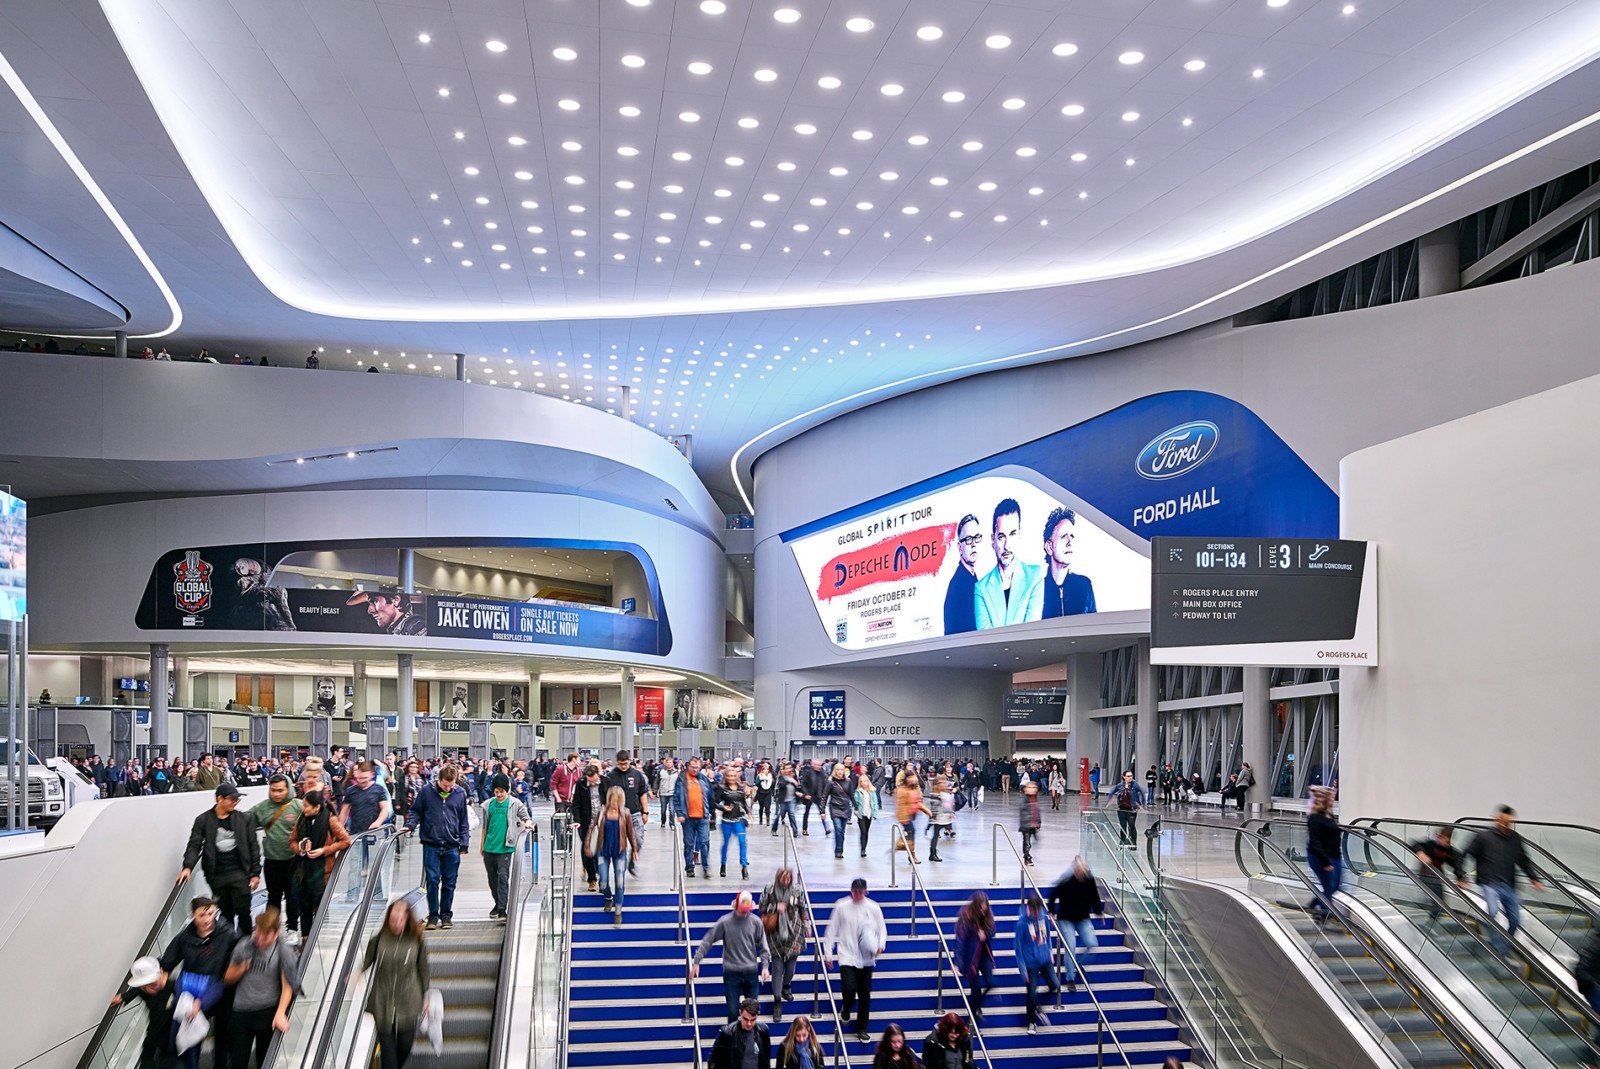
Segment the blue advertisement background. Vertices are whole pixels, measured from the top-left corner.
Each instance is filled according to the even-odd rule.
[[[843,737],[846,733],[846,692],[842,690],[811,690],[809,694],[809,733],[811,737]]]

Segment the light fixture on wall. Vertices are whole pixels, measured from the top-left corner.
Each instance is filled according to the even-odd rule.
[[[356,450],[352,450],[267,461],[269,466],[304,463],[340,459],[353,459],[374,454],[400,451],[398,447],[390,447],[378,447]]]

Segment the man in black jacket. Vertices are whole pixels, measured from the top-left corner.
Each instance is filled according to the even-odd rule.
[[[240,933],[225,919],[219,917],[213,899],[198,896],[191,903],[191,923],[183,928],[169,943],[159,959],[160,968],[168,974],[180,969],[177,979],[178,991],[194,996],[200,1010],[213,1018],[215,1040],[212,1069],[228,1069],[230,1048],[227,1038],[231,1021],[231,994],[225,986],[225,974]],[[184,1063],[191,1069],[197,1069],[199,1046],[189,1051]]]
[[[583,778],[573,787],[569,810],[571,817],[572,832],[578,835],[578,853],[582,860],[589,891],[595,891],[598,885],[598,862],[585,848],[590,826],[604,809],[604,787],[602,783],[599,766],[591,763],[585,768]]]
[[[611,787],[619,787],[624,791],[625,803],[630,815],[636,842],[642,843],[647,822],[645,815],[646,808],[654,796],[650,789],[650,779],[637,768],[632,766],[632,752],[627,750],[621,750],[616,753],[616,765],[602,781],[602,800]],[[635,865],[635,856],[630,856],[628,862],[629,875],[638,876]]]
[[[1506,915],[1507,932],[1514,938],[1520,926],[1520,901],[1517,889],[1517,870],[1521,868],[1533,889],[1543,891],[1543,885],[1530,862],[1521,836],[1515,829],[1515,811],[1508,805],[1502,805],[1497,812],[1495,827],[1478,832],[1468,846],[1464,855],[1475,863],[1477,882],[1484,897],[1486,913],[1494,920],[1503,909]],[[1492,931],[1491,937],[1495,948],[1503,954],[1510,948],[1498,925]]]
[[[760,1008],[758,1000],[746,998],[740,1004],[738,1017],[720,1030],[714,1042],[709,1061],[710,1069],[748,1069],[753,1066],[768,1069],[772,1064],[771,1041],[767,1026],[760,1021]]]
[[[824,818],[824,799],[826,795],[828,777],[823,768],[820,760],[813,758],[798,777],[798,799],[802,808],[802,836],[809,836],[809,815],[811,807],[815,805],[819,812],[819,819]]]
[[[198,861],[209,885],[221,916],[243,932],[249,930],[251,923],[251,894],[260,882],[261,857],[257,824],[248,811],[235,811],[239,798],[239,790],[229,782],[216,787],[214,807],[199,815],[194,821],[177,883],[188,879]]]
[[[1087,981],[1080,959],[1087,952],[1098,948],[1099,942],[1090,916],[1103,914],[1104,908],[1096,880],[1082,857],[1074,857],[1073,866],[1064,873],[1049,893],[1048,906],[1060,924],[1062,938],[1069,940],[1076,934],[1078,948],[1063,964],[1059,971],[1065,975],[1068,991],[1075,991],[1079,974]],[[1070,970],[1065,967],[1069,964],[1074,967]]]

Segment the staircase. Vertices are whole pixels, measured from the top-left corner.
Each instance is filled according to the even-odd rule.
[[[440,990],[445,1008],[442,1051],[436,1056],[426,1038],[419,1034],[407,1065],[419,1069],[488,1069],[494,1010],[505,925],[497,922],[466,922],[449,929],[425,932],[432,986]]]
[[[673,938],[678,916],[677,894],[629,894],[620,929],[600,909],[600,896],[588,892],[574,901],[569,1050],[569,1066],[692,1065],[691,1025],[685,1022],[683,949]],[[1025,985],[1015,967],[1011,935],[1020,904],[1016,890],[989,891],[997,922],[995,986],[986,999],[984,1037],[996,1069],[1047,1069],[1092,1066],[1096,1063],[1096,1014],[1087,993],[1063,994],[1061,1007],[1046,1005],[1052,1024],[1031,1037],[1025,1033]],[[936,999],[938,948],[924,903],[919,905],[916,937],[910,936],[911,892],[904,888],[871,891],[884,913],[889,932],[888,949],[875,968],[870,1046],[846,1038],[849,1063],[866,1067],[886,1024],[900,1023],[917,1053],[940,1013]],[[1135,1065],[1160,1066],[1169,1054],[1187,1060],[1192,1051],[1111,919],[1097,920],[1101,947],[1087,959],[1087,972],[1115,1032]],[[825,1003],[812,1015],[812,996],[817,980],[809,947],[799,963],[783,1024],[772,1024],[769,985],[762,984],[762,1012],[777,1045],[794,1015],[810,1014],[831,1065],[834,1025]],[[725,1019],[719,947],[712,949],[693,988],[705,1053]],[[733,890],[688,894],[689,928],[696,942],[730,906]],[[955,916],[972,891],[937,888],[931,892],[947,940],[953,938]],[[818,933],[824,930],[833,904],[844,892],[813,893],[812,907]],[[946,973],[943,1008],[965,1014],[960,995]],[[835,971],[831,978],[837,999],[840,979]],[[1115,1057],[1107,1036],[1107,1057]]]

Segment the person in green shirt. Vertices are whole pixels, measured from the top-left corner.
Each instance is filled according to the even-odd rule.
[[[284,937],[289,947],[299,943],[299,904],[292,888],[293,865],[295,854],[293,834],[303,808],[301,800],[295,797],[289,779],[280,773],[269,779],[268,798],[254,806],[249,812],[263,831],[263,863],[268,906],[282,910],[288,921]]]
[[[481,850],[494,902],[490,915],[491,919],[505,919],[507,915],[507,898],[511,859],[521,832],[532,829],[533,825],[526,806],[510,794],[510,780],[505,774],[497,774],[492,781],[493,799],[484,805],[483,837]]]

